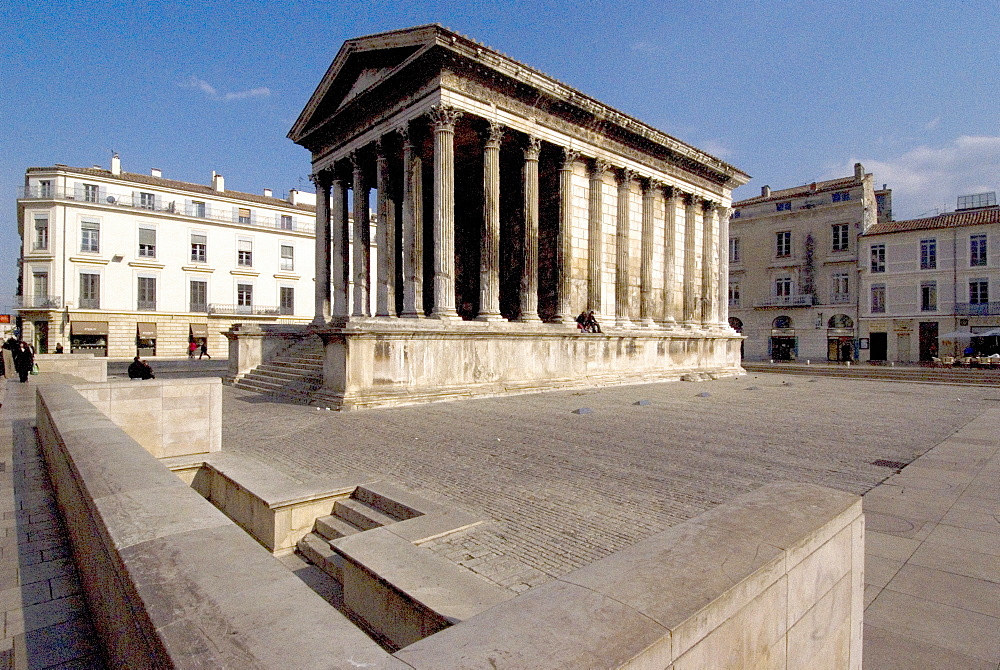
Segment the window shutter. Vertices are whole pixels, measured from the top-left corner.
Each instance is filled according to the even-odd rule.
[[[194,214],[192,202],[190,199],[184,199],[184,214],[188,216],[193,216]]]
[[[239,208],[237,207],[233,207],[232,214],[232,221],[236,224],[239,220]]]
[[[102,186],[98,190],[98,201],[103,204],[107,202],[107,188]]]
[[[83,187],[82,183],[77,182],[74,186],[74,198],[79,201],[83,201]]]
[[[141,196],[139,191],[132,191],[132,207],[136,208],[140,207],[141,203]]]
[[[155,229],[141,228],[139,230],[139,243],[146,245],[155,246],[156,242],[156,233]]]

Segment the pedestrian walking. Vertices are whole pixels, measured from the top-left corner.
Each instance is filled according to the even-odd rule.
[[[199,357],[200,361],[204,355],[209,359],[213,357],[208,353],[207,340],[203,340],[200,346]]]
[[[194,359],[194,355],[198,348],[197,342],[191,341],[188,348],[188,358],[192,360]]]
[[[15,352],[14,361],[14,367],[18,374],[21,383],[26,383],[31,372],[34,366],[34,355],[27,343],[22,341]]]

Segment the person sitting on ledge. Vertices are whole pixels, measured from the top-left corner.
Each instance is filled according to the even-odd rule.
[[[587,320],[587,314],[585,309],[575,318],[577,325],[578,329],[583,332],[587,332],[586,324]]]
[[[55,353],[58,354],[62,354],[64,353],[64,349],[62,344],[61,343],[57,343],[55,349]]]
[[[584,330],[587,332],[596,333],[602,333],[600,326],[596,318],[593,310],[590,310],[587,314]]]
[[[137,379],[146,380],[155,378],[151,366],[137,355],[129,366],[127,371],[130,379]]]

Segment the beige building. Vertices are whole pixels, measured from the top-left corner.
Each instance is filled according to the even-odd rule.
[[[743,356],[748,360],[857,360],[860,343],[858,339],[858,237],[881,220],[891,220],[891,191],[874,189],[871,176],[858,163],[852,176],[773,191],[765,185],[760,196],[734,202],[729,229],[729,263],[728,296],[730,325],[745,336]]]
[[[123,171],[117,154],[109,168],[56,166],[28,168],[17,202],[18,226],[22,241],[21,274],[15,308],[25,338],[44,354],[61,344],[66,352],[90,352],[100,356],[127,358],[137,355],[168,357],[185,356],[190,342],[208,341],[209,351],[224,355],[227,340],[220,334],[236,322],[307,323],[312,316],[315,195],[293,191],[287,200],[275,198],[267,188],[261,196],[226,189],[222,175],[213,174],[209,186],[164,178],[156,168],[148,175]]]
[[[1000,209],[996,205],[995,194],[983,194],[991,205],[975,206],[977,202],[967,203],[966,208],[928,218],[880,223],[868,229],[860,239],[859,264],[861,287],[859,336],[868,348],[861,351],[861,359],[875,361],[930,361],[933,357],[960,355],[970,344],[977,354],[987,355],[1000,352],[1000,302],[991,299],[1000,295]]]

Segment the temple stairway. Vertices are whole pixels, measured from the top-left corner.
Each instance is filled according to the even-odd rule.
[[[310,394],[322,387],[324,350],[322,342],[317,336],[310,336],[290,346],[272,361],[258,366],[236,381],[234,385],[238,388],[262,393],[277,394],[305,402],[310,401]]]

